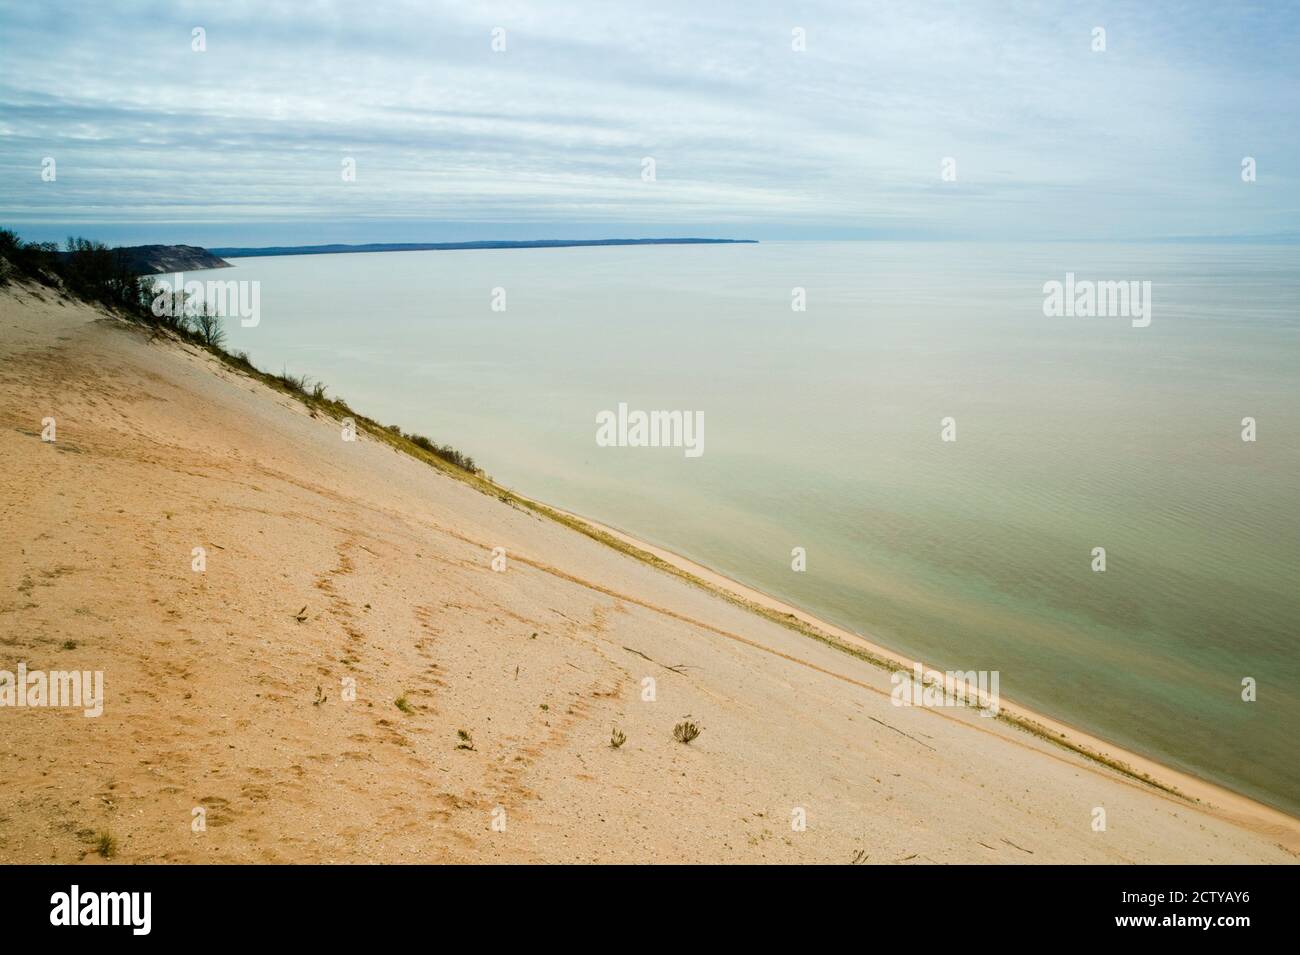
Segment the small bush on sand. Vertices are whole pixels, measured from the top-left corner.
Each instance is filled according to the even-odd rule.
[[[192,328],[202,344],[211,349],[218,350],[223,350],[226,336],[221,317],[213,310],[210,304],[204,302],[199,312],[192,318]]]
[[[610,744],[611,747],[616,749],[622,746],[626,741],[626,736],[621,730],[616,727],[612,729]]]
[[[281,375],[275,376],[277,381],[288,391],[297,395],[306,396],[310,395],[310,376],[289,374],[286,370],[282,370]]]
[[[699,736],[702,730],[695,722],[683,721],[675,726],[673,734],[675,739],[684,744],[688,744],[693,740]]]

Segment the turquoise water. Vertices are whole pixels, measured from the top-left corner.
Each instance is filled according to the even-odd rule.
[[[260,367],[318,376],[361,411],[468,451],[498,482],[633,533],[942,668],[999,670],[1004,695],[1099,736],[1300,814],[1300,254],[1279,246],[786,243],[754,245],[396,253],[239,259],[236,269],[196,276],[260,280],[262,317],[258,328],[229,327],[230,347],[247,350]],[[1043,284],[1073,271],[1079,279],[1152,281],[1152,324],[1135,329],[1128,318],[1045,318]],[[597,447],[595,416],[624,402],[634,409],[702,410],[705,454],[689,459],[680,449]],[[807,572],[790,570],[794,546],[807,548]],[[1244,416],[1257,419],[1258,441],[1240,440]],[[955,418],[957,441],[940,441],[940,420]],[[806,288],[807,311],[791,311],[792,287]],[[1106,547],[1107,571],[1092,572],[1092,548]],[[1244,677],[1257,680],[1257,702],[1240,700]],[[505,311],[490,308],[496,287],[505,289]]]

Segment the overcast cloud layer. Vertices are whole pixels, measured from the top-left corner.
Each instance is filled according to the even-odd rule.
[[[981,238],[1295,237],[1300,206],[1300,12],[1291,5],[1191,4],[835,3],[275,3],[4,3],[0,10],[0,221],[33,238],[61,236],[72,226],[99,237],[220,244],[625,234]],[[1258,182],[1243,184],[1239,170],[1246,155],[1258,161]],[[940,180],[942,158],[956,159],[957,182]],[[57,160],[57,181],[41,181],[43,157]],[[642,181],[642,158],[655,158],[657,182]],[[1106,28],[1106,52],[1090,49],[1095,26]],[[505,28],[506,51],[491,50],[493,27]],[[193,28],[206,30],[206,52],[191,50]],[[806,30],[807,52],[791,50],[795,27]],[[356,160],[356,182],[340,177],[344,157]]]

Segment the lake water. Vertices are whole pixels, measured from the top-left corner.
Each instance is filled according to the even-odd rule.
[[[502,484],[628,531],[944,669],[999,670],[1005,696],[1156,759],[1300,814],[1300,257],[1294,247],[1248,246],[792,242],[749,245],[389,253],[236,259],[237,268],[192,277],[261,281],[261,325],[229,328],[230,347],[248,351],[260,368],[315,375],[362,412],[464,450]],[[595,416],[624,402],[632,409],[703,411],[704,454],[691,459],[679,448],[598,447]],[[1137,329],[1128,318],[1044,317],[1044,282],[1077,279],[1152,281],[1151,325]],[[791,548],[807,548],[807,571],[791,570]],[[1257,420],[1257,441],[1242,441],[1242,418]],[[1256,680],[1258,701],[1242,702],[1242,680]],[[793,288],[806,289],[807,311],[792,311]],[[1106,571],[1092,571],[1094,547],[1106,548]],[[941,441],[943,418],[955,419],[956,441]],[[505,311],[492,310],[495,288],[505,289]]]

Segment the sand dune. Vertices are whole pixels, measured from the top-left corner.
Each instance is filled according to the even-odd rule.
[[[971,711],[892,707],[889,673],[522,507],[499,500],[368,437],[342,442],[338,423],[221,365],[206,354],[108,318],[86,306],[0,289],[0,509],[0,668],[103,670],[107,697],[98,719],[68,708],[0,709],[0,862],[98,861],[96,834],[112,833],[124,862],[1111,862],[1295,862],[1300,823],[1210,787],[1180,787],[1197,801],[1163,791],[1007,723]],[[704,729],[688,746],[673,740],[673,726],[689,719]],[[40,440],[45,417],[56,419],[57,441]],[[206,571],[191,569],[193,548],[206,549]],[[493,548],[505,548],[506,570],[492,570]],[[1094,808],[1106,810],[1106,831],[1093,831]],[[627,735],[620,749],[609,746],[612,726]],[[642,699],[645,679],[654,679],[655,700]],[[791,828],[798,809],[806,813],[806,831]],[[192,831],[197,808],[206,831]]]

